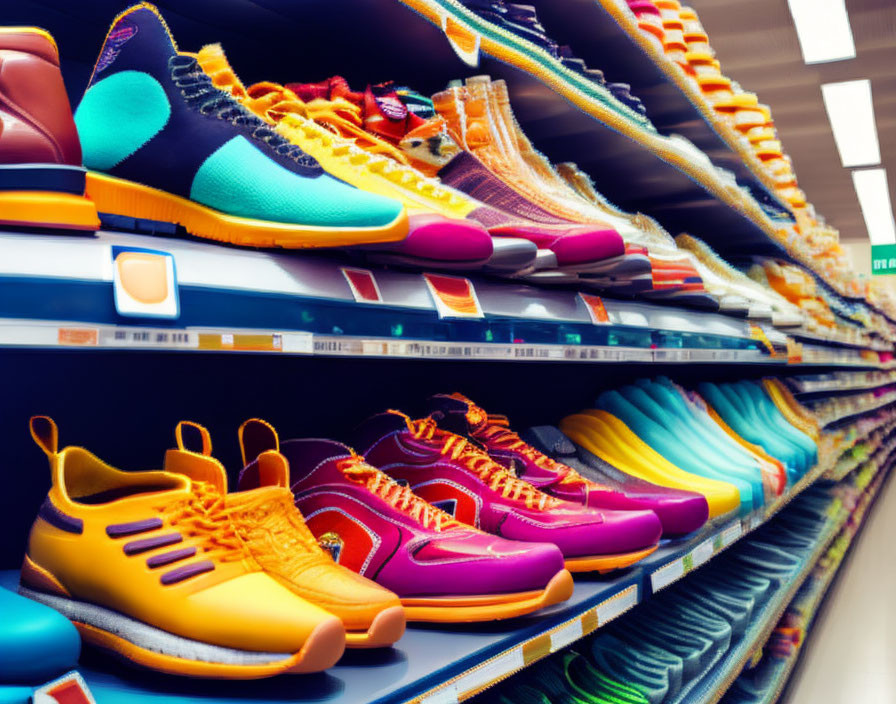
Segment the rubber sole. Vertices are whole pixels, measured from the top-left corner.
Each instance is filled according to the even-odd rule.
[[[20,594],[54,608],[72,621],[84,641],[141,666],[170,674],[227,679],[256,679],[287,673],[306,673],[319,672],[333,666],[345,651],[345,637],[341,622],[335,618],[323,622],[314,629],[298,653],[273,653],[241,650],[213,645],[172,634],[114,611],[93,604],[42,592],[20,585],[18,589]]]
[[[0,191],[0,225],[15,227],[61,229],[84,231],[96,231],[100,226],[95,204],[85,196],[68,193],[48,191]]]
[[[357,632],[347,631],[345,637],[347,648],[370,648],[389,647],[399,640],[405,632],[406,620],[405,611],[402,606],[394,606],[383,610],[377,614],[368,630],[363,632]]]
[[[242,246],[265,248],[303,249],[308,248],[328,248],[402,241],[408,233],[408,216],[404,211],[389,224],[381,227],[336,228],[308,226],[260,220],[229,215],[167,192],[122,179],[88,171],[86,183],[87,195],[95,202],[98,211],[121,217],[172,223],[182,226],[191,235]]]
[[[602,574],[627,567],[645,558],[657,550],[658,544],[646,549],[629,553],[624,553],[609,555],[600,555],[587,557],[569,558],[565,559],[565,568],[571,572],[597,572]]]
[[[401,600],[408,621],[438,623],[461,623],[480,622],[505,619],[525,615],[546,607],[565,601],[572,596],[574,584],[570,572],[565,569],[557,573],[542,590],[506,594],[456,597],[430,598],[406,598]]]

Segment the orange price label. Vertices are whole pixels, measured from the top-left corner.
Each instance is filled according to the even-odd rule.
[[[93,346],[98,345],[98,330],[90,328],[58,328],[58,343],[62,345]]]
[[[484,315],[474,288],[472,282],[466,278],[428,273],[424,273],[423,277],[427,284],[440,318],[473,318],[482,319]]]
[[[589,294],[579,293],[579,296],[585,304],[589,314],[592,324],[608,324],[610,320],[604,304],[601,297]]]

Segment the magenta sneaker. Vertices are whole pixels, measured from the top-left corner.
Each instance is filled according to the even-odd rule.
[[[414,421],[396,411],[387,411],[368,420],[357,429],[356,443],[365,449],[366,459],[400,482],[407,483],[416,494],[464,523],[496,535],[514,540],[555,543],[563,553],[567,569],[574,572],[585,571],[605,572],[631,565],[655,550],[662,531],[660,521],[652,511],[599,511],[551,497],[516,477],[465,438],[439,429],[432,417]]]
[[[570,598],[574,585],[558,547],[545,543],[526,543],[507,540],[464,525],[428,503],[375,468],[343,444],[329,440],[305,439],[280,442],[279,451],[289,460],[290,487],[308,528],[338,563],[395,592],[400,597],[408,621],[443,622],[469,622],[501,619],[524,615]],[[250,489],[265,483],[256,458],[264,451],[278,448],[276,436],[264,422],[250,419],[240,431],[244,459],[253,458],[240,473],[239,490]]]
[[[450,218],[434,213],[421,213],[409,215],[409,232],[406,238],[401,242],[363,247],[371,258],[382,262],[418,266],[427,266],[443,269],[477,269],[488,262],[493,253],[493,240],[487,229],[477,222]]]
[[[709,516],[709,508],[705,497],[695,492],[672,490],[649,491],[637,489],[620,491],[582,476],[572,468],[553,459],[522,440],[519,435],[510,429],[507,417],[488,413],[460,394],[438,395],[429,398],[429,409],[440,428],[468,437],[481,444],[495,461],[510,469],[515,475],[551,496],[593,508],[619,510],[652,510],[661,520],[664,536],[683,535],[697,530],[705,524]]]

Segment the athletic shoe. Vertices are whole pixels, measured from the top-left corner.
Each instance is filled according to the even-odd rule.
[[[0,588],[0,612],[3,616],[3,627],[0,631],[0,701],[7,701],[2,693],[3,685],[11,683],[26,684],[43,683],[77,666],[81,646],[79,634],[70,621],[51,608],[18,595],[6,589]]]
[[[620,491],[582,476],[572,468],[549,457],[521,439],[519,435],[511,430],[507,417],[487,413],[459,393],[448,395],[437,395],[429,399],[429,409],[440,428],[466,437],[480,444],[495,461],[511,470],[516,476],[553,497],[592,508],[618,510],[652,510],[662,521],[664,535],[678,535],[693,532],[704,525],[708,517],[709,508],[705,497],[692,492],[632,491]]]
[[[215,88],[193,55],[180,52],[156,7],[141,2],[115,18],[75,116],[88,170],[87,192],[113,225],[135,220],[142,226],[171,232],[174,224],[183,226],[190,234],[246,246],[298,248],[347,246],[399,241],[408,233],[407,215],[399,202],[354,189],[325,172],[315,160],[290,143],[227,94]]]
[[[241,491],[269,482],[263,460],[278,448],[289,464],[288,484],[311,532],[338,563],[399,594],[409,621],[466,622],[500,619],[526,614],[570,598],[573,586],[559,550],[554,545],[516,542],[487,534],[460,523],[370,465],[348,447],[337,442],[313,439],[289,440],[279,444],[275,432],[264,421],[248,420],[241,429],[241,443],[246,466],[238,480]]]
[[[407,484],[417,495],[445,511],[458,520],[490,533],[514,540],[554,543],[562,550],[568,570],[605,572],[631,565],[654,551],[662,531],[660,521],[652,511],[598,511],[551,497],[518,478],[467,439],[440,429],[432,417],[413,421],[397,411],[389,411],[373,417],[361,425],[356,432],[357,445],[363,448],[367,461],[383,470],[396,480]]]
[[[243,679],[264,677],[289,672],[318,672],[336,663],[345,648],[345,634],[339,618],[302,599],[262,571],[237,533],[219,486],[226,484],[220,465],[207,463],[205,480],[193,480],[181,474],[157,471],[125,472],[114,469],[80,446],[57,449],[57,426],[47,417],[31,418],[31,434],[50,459],[53,484],[32,527],[21,573],[20,593],[54,608],[73,621],[84,640],[137,664],[160,671],[191,676]]]
[[[85,170],[82,165],[81,149],[60,70],[57,46],[52,36],[44,30],[32,27],[0,27],[0,52],[3,68],[0,78],[0,225],[15,227],[58,228],[93,231],[100,227],[95,205],[85,196]]]
[[[390,646],[403,635],[405,627],[404,610],[395,594],[333,562],[311,533],[294,505],[289,486],[289,468],[285,459],[275,451],[260,454],[250,482],[248,476],[240,491],[227,494],[226,475],[220,463],[210,456],[211,444],[207,430],[198,424],[183,422],[177,426],[178,448],[166,453],[165,470],[189,476],[196,480],[217,482],[216,489],[225,496],[226,506],[238,535],[261,568],[299,597],[339,617],[346,629],[346,646],[365,648]],[[185,426],[202,437],[201,452],[192,452],[185,448],[183,439]]]
[[[522,237],[536,244],[541,252],[553,255],[553,260],[540,259],[538,269],[561,268],[566,274],[577,271],[601,271],[619,263],[625,252],[616,235],[604,225],[573,223],[558,217],[525,198],[490,171],[477,157],[461,148],[449,132],[448,122],[435,111],[432,101],[406,89],[399,90],[391,83],[368,87],[364,92],[351,91],[345,79],[337,76],[316,84],[287,83],[288,87],[312,108],[321,99],[337,105],[341,101],[355,106],[354,110],[336,107],[336,118],[316,112],[315,119],[323,120],[331,130],[355,132],[351,125],[361,125],[368,134],[399,149],[401,153],[395,160],[409,163],[427,175],[437,176],[443,187],[462,194],[477,206],[464,216],[482,223],[495,237]],[[390,153],[378,145],[377,151],[384,154]]]

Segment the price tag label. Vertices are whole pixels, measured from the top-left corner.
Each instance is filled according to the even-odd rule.
[[[482,319],[484,315],[472,283],[469,279],[459,277],[428,273],[424,273],[423,277],[436,307],[439,318],[463,318]]]
[[[60,327],[58,330],[57,340],[60,345],[83,346],[98,346],[99,333],[98,329],[92,328]]]
[[[457,692],[454,683],[450,683],[437,690],[426,695],[419,700],[421,704],[458,704],[458,699]]]
[[[95,704],[95,701],[86,683],[78,672],[73,671],[34,690],[31,697],[33,704]]]
[[[693,560],[692,558],[693,567],[698,567],[711,559],[714,553],[713,539],[711,538],[700,543],[691,553]]]
[[[112,246],[111,251],[113,262],[113,290],[115,306],[119,315],[126,317],[137,317],[175,319],[179,317],[179,299],[174,256],[167,252],[141,248]]]
[[[653,592],[657,592],[681,578],[686,572],[684,558],[679,558],[654,571],[651,575],[651,588]]]
[[[578,617],[551,633],[551,651],[554,652],[583,637],[583,631],[581,617]]]
[[[584,302],[592,324],[599,325],[609,324],[610,320],[602,298],[595,295],[583,293],[578,293],[580,299]]]
[[[460,699],[466,699],[498,681],[503,679],[525,667],[522,647],[516,647],[488,661],[481,666],[459,677],[454,683],[454,690],[460,694]]]
[[[344,267],[339,267],[348,284],[355,301],[363,303],[383,303],[383,299],[373,272],[363,269]]]
[[[600,604],[597,609],[598,624],[601,626],[623,614],[638,603],[638,585],[630,585],[626,589]]]

